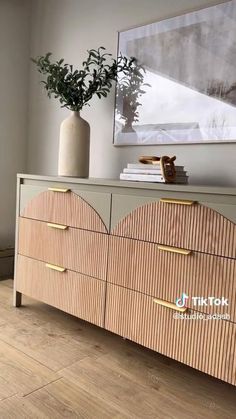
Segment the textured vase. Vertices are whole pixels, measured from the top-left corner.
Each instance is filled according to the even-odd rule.
[[[81,117],[79,112],[72,112],[70,116],[61,123],[60,132],[59,154],[58,167],[58,176],[83,177],[89,177],[89,162],[90,140],[90,127],[87,121],[86,121]]]

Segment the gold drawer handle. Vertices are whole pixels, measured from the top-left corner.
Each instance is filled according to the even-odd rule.
[[[70,191],[70,189],[63,188],[59,188],[49,187],[48,189],[49,191],[58,192],[65,193]]]
[[[69,227],[65,225],[51,223],[47,223],[47,226],[53,228],[61,230],[65,230]]]
[[[188,206],[195,204],[197,201],[188,200],[172,199],[166,198],[162,198],[161,197],[160,202],[172,204],[189,205]]]
[[[55,265],[54,265],[47,263],[46,262],[45,266],[50,269],[60,272],[65,272],[66,270],[66,268]]]
[[[174,247],[162,245],[158,245],[158,249],[164,251],[176,253],[184,255],[190,255],[192,252],[193,251],[185,249]]]
[[[157,304],[171,309],[176,311],[181,312],[183,313],[187,311],[187,307],[180,307],[176,306],[176,304],[168,302],[164,300],[158,299],[155,298],[154,300],[153,298],[153,302]]]

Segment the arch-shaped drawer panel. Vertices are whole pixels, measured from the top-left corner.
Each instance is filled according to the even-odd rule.
[[[78,195],[70,191],[64,192],[58,192],[49,190],[38,194],[37,196],[30,200],[22,212],[23,217],[60,224],[65,224],[65,225],[92,231],[107,233],[107,230],[105,225],[98,213],[94,209],[94,208]]]
[[[114,235],[177,247],[189,249],[212,254],[228,257],[236,258],[236,225],[220,214],[216,211],[203,205],[196,203],[192,205],[171,204],[163,202],[153,202],[137,208],[117,224],[111,233]]]

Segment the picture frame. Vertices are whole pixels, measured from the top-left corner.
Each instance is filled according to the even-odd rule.
[[[113,144],[117,146],[128,145],[154,145],[208,143],[221,143],[236,142],[236,35],[236,0],[232,0],[227,2],[154,23],[119,32],[118,37],[118,53],[128,58],[135,57],[135,66],[129,76],[119,73],[116,88]],[[135,71],[140,73],[138,80],[135,75]]]

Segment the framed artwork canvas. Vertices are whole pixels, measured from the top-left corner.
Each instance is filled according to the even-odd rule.
[[[124,31],[119,33],[118,48],[118,54],[122,54],[127,57],[135,57],[136,69],[128,75],[120,74],[118,80],[116,88],[115,120],[114,127],[114,145],[182,144],[199,143],[236,142],[236,0],[228,2],[155,23]]]

